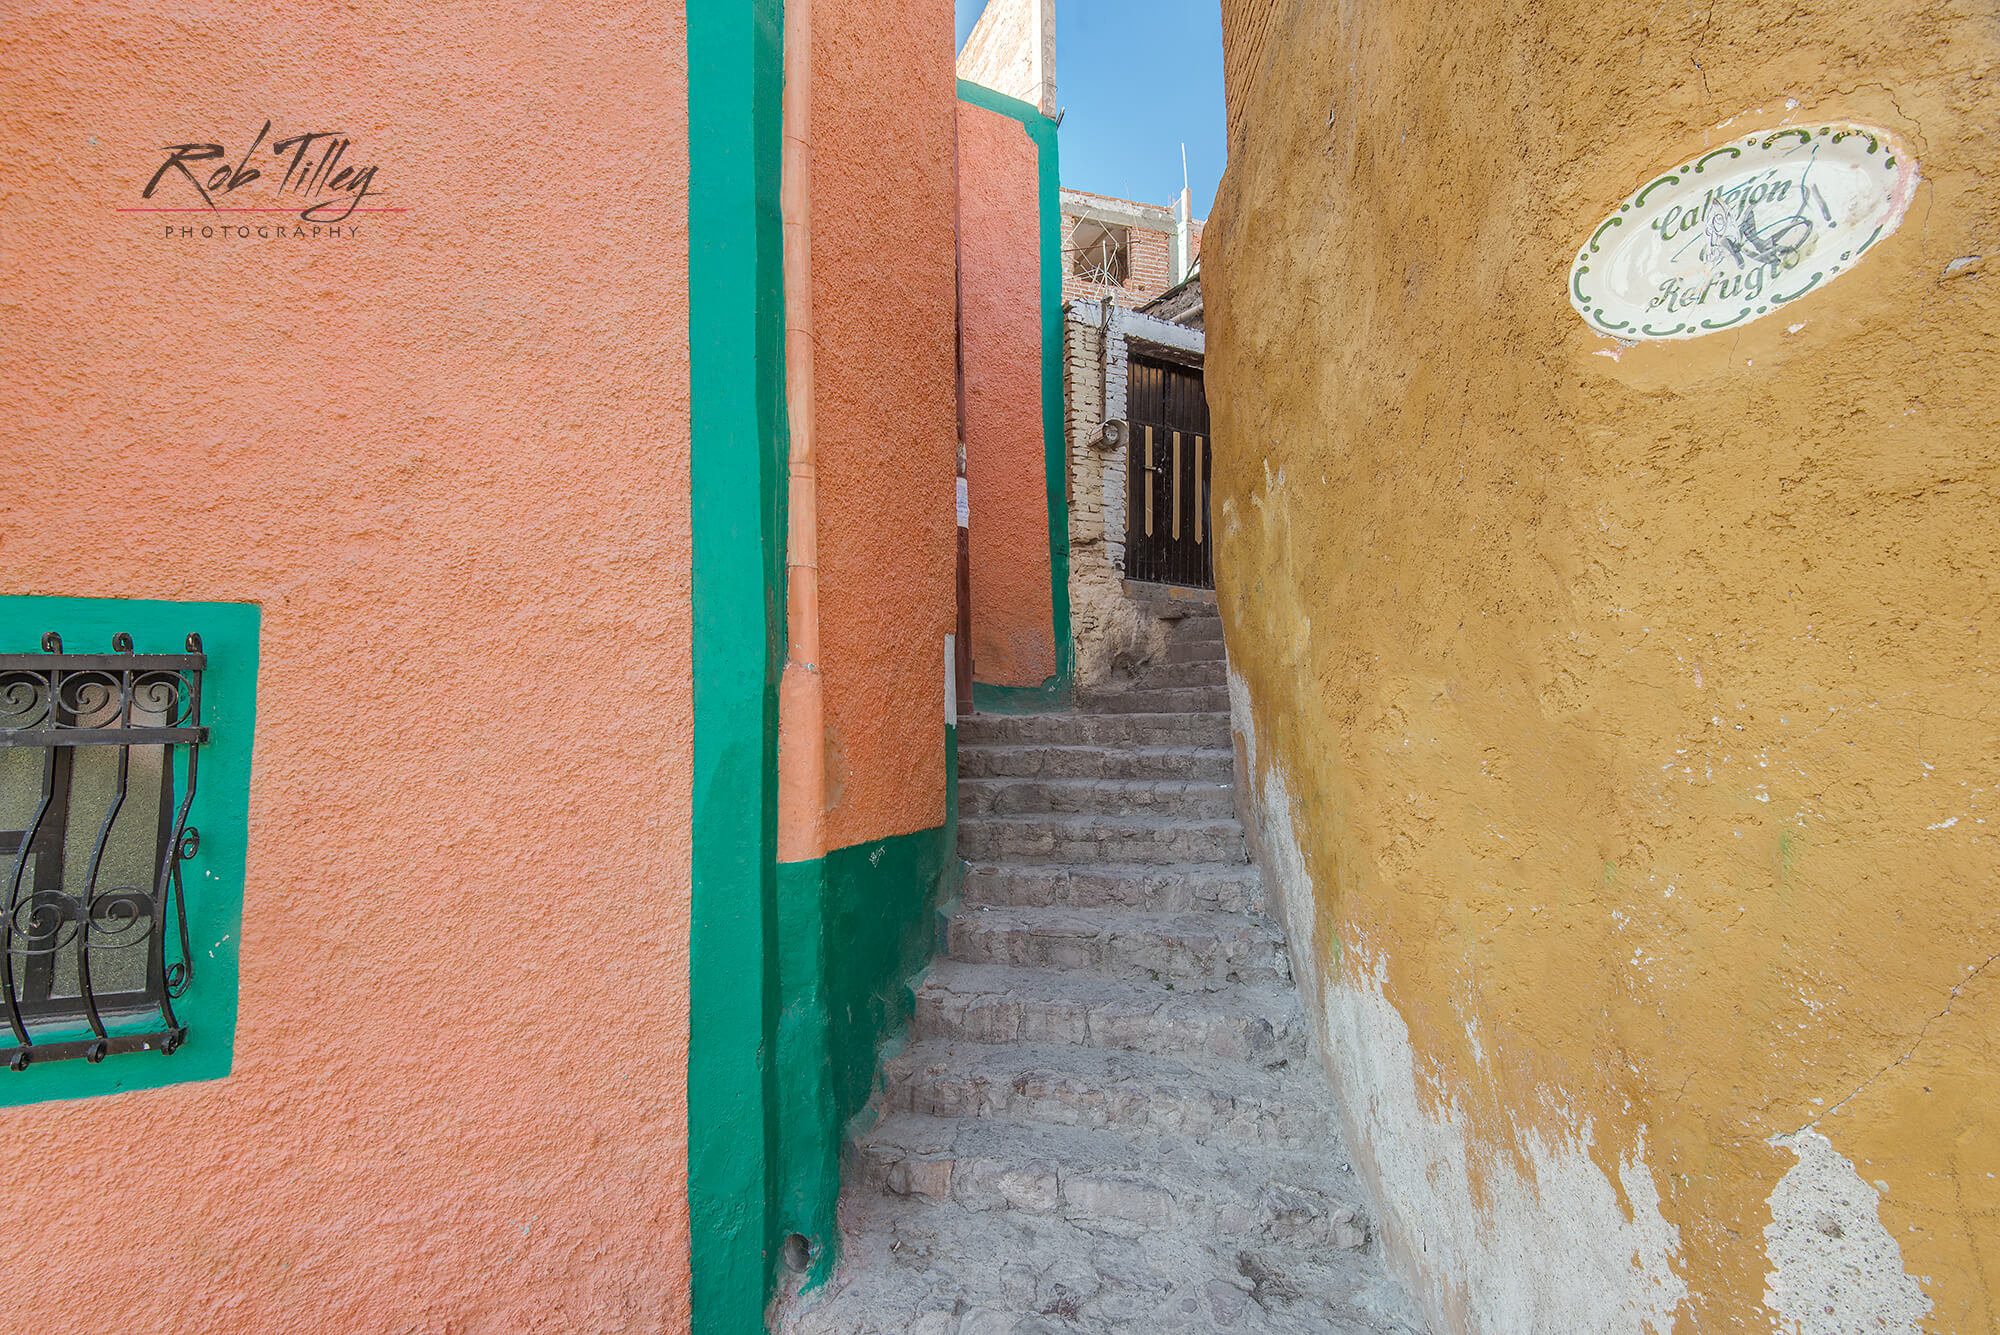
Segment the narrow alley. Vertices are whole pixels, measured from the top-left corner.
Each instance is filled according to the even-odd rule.
[[[0,22],[0,444],[13,483],[0,510],[0,1101],[8,1163],[6,1335],[2000,1335],[2000,447],[2000,21],[1986,0],[615,0],[569,5],[30,0]]]
[[[1071,713],[972,717],[960,725],[960,850],[968,864],[946,951],[918,991],[909,1044],[887,1062],[880,1121],[860,1139],[840,1218],[848,1256],[835,1281],[778,1324],[796,1335],[854,1335],[858,1332],[1094,1332],[1142,1327],[1374,1335],[1422,1329],[1368,1242],[1368,1221],[1290,981],[1283,936],[1266,915],[1262,885],[1235,818],[1222,625],[1209,606],[1180,613],[1161,658]]]

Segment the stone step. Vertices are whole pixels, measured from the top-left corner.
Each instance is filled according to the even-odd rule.
[[[1229,713],[1229,700],[1226,686],[1189,686],[1185,687],[1135,688],[1097,693],[1085,698],[1081,703],[1086,710],[1099,713],[1140,714],[1178,714]]]
[[[961,892],[966,903],[1042,907],[1106,908],[1120,907],[1170,913],[1201,911],[1265,914],[1266,906],[1263,883],[1256,867],[1249,864],[1179,864],[1175,866],[1103,864],[1088,865],[976,863],[968,865]]]
[[[1222,622],[1219,615],[1212,614],[1189,616],[1180,620],[1169,633],[1169,641],[1188,644],[1199,643],[1222,643],[1224,639]]]
[[[1192,1056],[1264,1065],[1309,1063],[1306,1022],[1290,984],[1201,985],[1135,981],[942,959],[935,962],[918,989],[912,1032],[916,1037],[954,1039],[993,1044],[1031,1043],[1097,1047],[1172,1056]]]
[[[1114,1050],[1055,1045],[989,1046],[932,1039],[910,1045],[885,1065],[885,1110],[949,1118],[992,1118],[1220,1140],[1284,1149],[1302,1149],[1324,1143],[1335,1131],[1330,1107],[1278,1073],[1238,1063],[1207,1062]]]
[[[1097,1335],[1224,1331],[1232,1335],[1413,1335],[1421,1325],[1377,1255],[1290,971],[1288,953],[1235,819],[1226,651],[1216,610],[1203,606],[1172,627],[1165,659],[1130,670],[1067,714],[967,717],[958,728],[959,853],[969,860],[943,948],[918,985],[908,1044],[884,1060],[873,1124],[848,1146],[842,1174],[840,1263],[825,1286],[781,1294],[770,1312],[781,1335]]]
[[[1113,679],[1107,690],[1172,688],[1204,686],[1226,686],[1227,664],[1222,657],[1192,661],[1172,662],[1151,662],[1131,670],[1128,676]]]
[[[1172,864],[1186,862],[1241,862],[1247,860],[1241,827],[1232,817],[1196,821],[1148,815],[1040,815],[972,815],[961,818],[957,834],[960,855],[969,861],[1019,860],[1032,862]]]
[[[969,1209],[954,1200],[855,1192],[842,1202],[842,1263],[829,1283],[779,1303],[776,1329],[783,1335],[1124,1335],[1139,1331],[1167,1335],[1417,1335],[1424,1322],[1385,1274],[1376,1248],[1302,1250],[1286,1245],[1259,1246],[1247,1239],[1154,1232],[1131,1238],[1076,1226],[1055,1210]]]
[[[1329,1143],[1304,1152],[1203,1144],[1186,1138],[989,1119],[954,1120],[904,1113],[883,1119],[857,1149],[863,1187],[887,1194],[953,1201],[968,1209],[1055,1214],[1080,1227],[1130,1238],[1153,1232],[1229,1237],[1246,1247],[1275,1246],[1306,1251],[1363,1248],[1369,1235],[1352,1171],[1343,1172],[1344,1154]]]
[[[961,819],[989,815],[1061,814],[1146,815],[1193,821],[1229,820],[1235,811],[1230,783],[1179,779],[1092,779],[982,778],[961,780],[958,791]]]
[[[1181,642],[1171,642],[1167,645],[1161,661],[1166,664],[1178,664],[1208,662],[1226,662],[1226,652],[1223,642],[1219,639]]]
[[[948,927],[949,957],[970,963],[1089,972],[1133,979],[1271,983],[1290,980],[1282,936],[1265,921],[1214,913],[1160,914],[1132,910],[968,905],[955,914]]]
[[[1060,713],[1009,715],[976,714],[962,719],[958,727],[959,745],[1056,745],[1060,746],[1229,748],[1231,744],[1228,714],[1221,712],[1191,715],[1174,713],[1160,714],[1064,712]]]
[[[1234,751],[1221,748],[1171,747],[1034,746],[960,745],[958,752],[960,781],[982,778],[1029,777],[1056,779],[1182,779],[1228,782],[1233,776]]]

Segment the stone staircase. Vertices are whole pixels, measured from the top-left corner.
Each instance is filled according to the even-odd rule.
[[[1402,1334],[1423,1328],[1382,1268],[1292,985],[1283,936],[1264,915],[1264,892],[1233,813],[1231,741],[1219,618],[1193,614],[1175,629],[1165,658],[1070,715],[976,716],[960,726],[960,852],[969,865],[946,951],[922,982],[909,1044],[888,1062],[877,1124],[852,1150],[841,1208],[844,1257],[822,1289],[780,1304],[775,1328],[790,1335],[917,1331],[922,1335],[1032,1335],[1129,1330]]]

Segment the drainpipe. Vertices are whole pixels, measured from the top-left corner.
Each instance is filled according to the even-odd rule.
[[[1113,450],[1123,447],[1127,438],[1124,422],[1113,414],[1109,396],[1110,337],[1119,323],[1118,309],[1107,295],[1100,298],[1099,343],[1100,423],[1089,443],[1094,449]]]
[[[1113,420],[1108,391],[1109,342],[1114,318],[1114,306],[1108,294],[1101,298],[1099,341],[1100,399],[1100,420],[1106,422]]]
[[[784,256],[786,401],[789,429],[789,471],[786,564],[787,586],[787,655],[780,681],[777,854],[779,862],[807,861],[824,855],[825,745],[823,681],[820,666],[816,451],[814,401],[811,242],[811,0],[787,0],[785,7],[781,202]]]

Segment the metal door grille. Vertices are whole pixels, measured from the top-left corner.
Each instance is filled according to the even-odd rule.
[[[1133,580],[1213,588],[1209,507],[1211,460],[1208,411],[1201,370],[1133,357],[1128,366],[1129,465],[1126,575]]]

